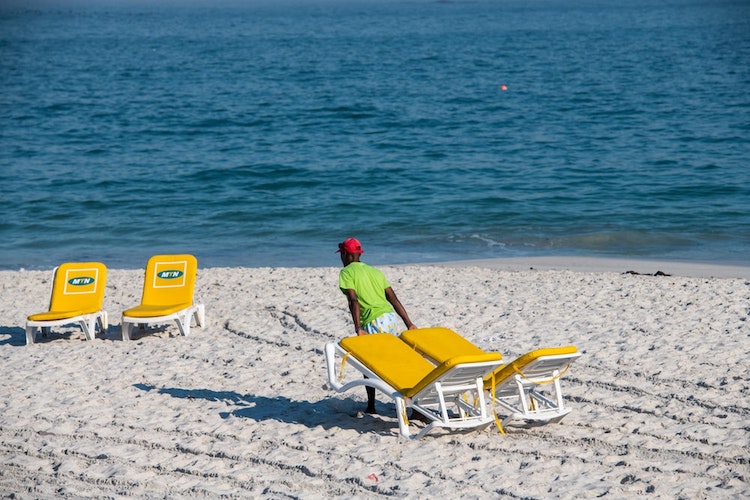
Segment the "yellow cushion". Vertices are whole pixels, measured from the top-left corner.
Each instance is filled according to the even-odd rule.
[[[517,370],[522,372],[524,367],[528,365],[535,360],[545,356],[554,356],[559,355],[574,354],[578,352],[576,346],[564,346],[566,347],[548,348],[544,348],[532,351],[523,355],[507,365],[500,368],[485,378],[485,387],[488,387],[494,374],[496,384],[515,374]]]
[[[478,355],[455,356],[436,367],[398,338],[389,334],[374,334],[345,338],[340,343],[341,347],[348,352],[388,384],[406,397],[410,397],[416,394],[459,364],[466,363],[492,361],[499,361],[501,356],[497,353],[482,353]]]
[[[66,319],[96,312],[98,309],[96,310],[84,310],[62,311],[53,311],[38,313],[28,316],[28,321],[53,321]]]
[[[124,316],[139,318],[140,317],[145,318],[165,316],[184,310],[192,306],[192,303],[180,303],[182,304],[166,305],[140,305],[129,309],[123,312]]]
[[[431,327],[404,331],[399,337],[405,342],[424,355],[435,361],[438,364],[453,357],[460,355],[481,355],[486,353],[484,351],[457,333],[447,328],[441,327]]]
[[[398,338],[390,334],[372,334],[345,338],[340,341],[341,347],[348,352],[387,383],[401,393],[412,388],[428,374],[433,370],[433,365]]]

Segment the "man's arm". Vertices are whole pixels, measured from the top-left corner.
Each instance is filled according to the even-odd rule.
[[[405,309],[396,295],[395,291],[391,287],[387,287],[385,291],[386,298],[390,304],[394,307],[395,312],[401,317],[405,324],[409,330],[418,328],[411,322]]]
[[[361,328],[360,319],[360,307],[355,289],[347,289],[345,291],[349,307],[354,324],[357,335],[366,335],[367,333]]]

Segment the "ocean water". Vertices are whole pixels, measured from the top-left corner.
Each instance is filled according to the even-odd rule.
[[[745,0],[552,0],[400,1],[378,0],[239,1],[5,0],[0,11],[0,269],[49,268],[65,260],[101,260],[111,267],[138,268],[155,252],[191,252],[203,266],[338,266],[337,243],[350,235],[360,238],[368,263],[430,262],[463,259],[551,255],[596,256],[750,263],[750,2]]]

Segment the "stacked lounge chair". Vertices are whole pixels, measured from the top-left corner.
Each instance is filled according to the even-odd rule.
[[[490,394],[492,401],[509,412],[502,422],[505,426],[514,419],[541,424],[558,422],[572,410],[564,405],[560,380],[570,366],[581,355],[575,346],[558,347],[537,349],[524,354],[508,364],[500,367],[484,378],[484,387]],[[438,327],[404,331],[401,336],[402,340],[436,364],[451,356],[463,353],[477,353],[483,351],[456,332],[446,328]]]
[[[345,338],[338,343],[327,343],[325,351],[330,386],[339,393],[358,386],[374,387],[395,401],[400,434],[406,438],[417,439],[437,427],[453,430],[484,428],[494,421],[500,429],[514,420],[537,424],[558,422],[572,410],[564,405],[560,379],[580,354],[574,346],[540,349],[529,352],[504,366],[500,353],[487,353],[455,332],[445,327],[406,330],[399,338],[389,334],[377,334]],[[408,408],[425,416],[428,424],[416,434],[412,434],[407,413]],[[495,415],[499,407],[508,414],[501,420]],[[353,367],[357,373],[345,376],[347,366]]]

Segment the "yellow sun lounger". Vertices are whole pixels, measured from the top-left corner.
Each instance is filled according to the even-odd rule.
[[[103,333],[108,327],[107,313],[102,308],[107,272],[105,265],[97,262],[63,263],[55,269],[52,288],[49,311],[28,316],[26,326],[26,341],[27,345],[35,343],[36,329],[41,328],[44,333],[48,332],[51,327],[75,323],[79,324],[87,340],[94,340],[97,323]]]
[[[573,345],[563,347],[539,349],[523,355],[510,363],[495,370],[484,378],[484,387],[494,399],[494,403],[511,413],[501,421],[504,425],[515,419],[539,423],[558,422],[572,410],[564,406],[560,379],[567,371],[571,363],[581,355]],[[484,351],[452,330],[440,327],[404,331],[401,335],[402,340],[437,365],[455,355],[474,355]],[[551,394],[544,394],[548,388]]]
[[[129,340],[134,325],[139,325],[165,323],[174,320],[183,336],[190,334],[191,319],[194,317],[198,326],[203,327],[205,313],[203,304],[194,304],[193,294],[197,271],[197,260],[194,256],[186,254],[177,255],[155,255],[150,258],[146,267],[141,304],[122,312],[122,340]]]
[[[418,439],[436,427],[446,428],[452,430],[483,428],[494,422],[494,415],[488,411],[483,388],[483,378],[501,365],[501,356],[497,353],[482,353],[478,355],[455,356],[435,366],[397,337],[389,334],[374,334],[345,338],[339,343],[330,343],[325,346],[329,385],[338,392],[344,392],[356,386],[371,386],[395,400],[400,435],[410,439]],[[425,416],[429,423],[415,435],[411,435],[407,409],[411,409]],[[353,377],[343,377],[348,366],[358,371]]]

